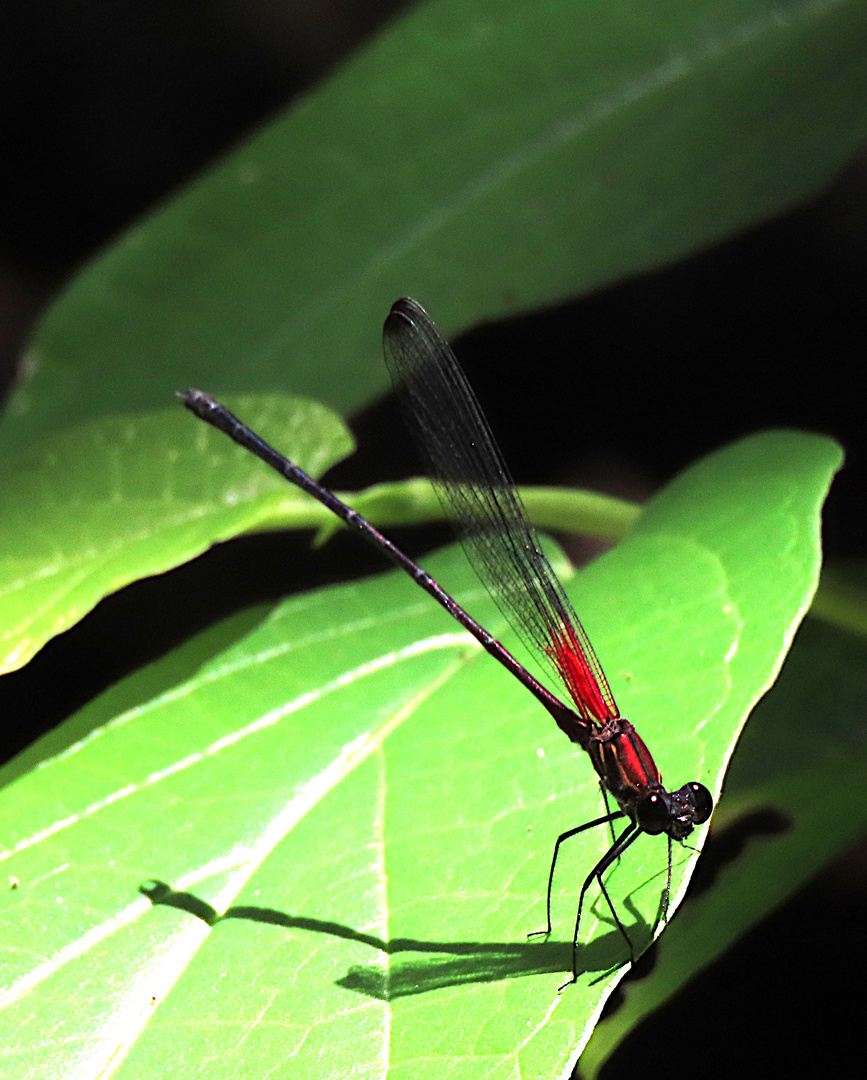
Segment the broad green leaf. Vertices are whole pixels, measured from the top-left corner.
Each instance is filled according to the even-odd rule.
[[[555,302],[673,260],[800,201],[834,175],[867,134],[867,6],[863,0],[668,0],[639,6],[629,0],[434,0],[413,7],[320,87],[247,141],[213,170],[127,234],[83,271],[49,312],[32,342],[32,378],[14,397],[1,434],[6,448],[71,421],[161,405],[176,387],[198,383],[215,392],[287,390],[325,401],[344,413],[371,399],[384,385],[378,342],[380,321],[398,295],[422,299],[449,335],[473,323]]]
[[[171,569],[201,553],[212,543],[254,530],[316,528],[319,543],[342,526],[332,514],[231,444],[221,435],[176,407],[169,412],[103,420],[64,432],[28,449],[6,465],[0,483],[0,672],[20,668],[50,639],[87,614],[105,595],[139,578]],[[235,410],[315,477],[353,450],[352,438],[338,417],[323,407],[303,399],[259,395],[231,399]],[[529,489],[526,506],[541,527],[579,530],[619,538],[640,511],[621,500],[569,489]],[[380,485],[346,498],[374,523],[383,527],[442,518],[442,509],[429,481],[420,479]]]
[[[582,1077],[592,1078],[622,1039],[648,1014],[682,988],[691,977],[810,878],[823,865],[850,846],[867,829],[867,804],[862,796],[867,782],[867,741],[863,721],[867,690],[867,645],[864,638],[809,620],[802,628],[775,686],[756,708],[741,739],[725,782],[725,794],[712,827],[724,844],[727,834],[741,836],[741,846],[733,860],[721,868],[710,887],[684,905],[670,930],[662,937],[654,970],[639,982],[625,984],[625,1000],[610,1020],[598,1025],[581,1061]]]
[[[22,666],[53,636],[80,620],[104,595],[144,576],[165,571],[200,554],[215,542],[261,526],[263,521],[304,523],[310,501],[251,456],[238,453],[225,437],[188,417],[177,406],[161,414],[110,418],[52,436],[3,465],[0,486],[0,673]],[[237,398],[231,403],[265,433],[290,446],[299,464],[317,476],[353,450],[352,438],[337,416],[313,402],[275,397]]]
[[[267,614],[246,637],[224,625],[104,694],[29,755],[32,767],[2,791],[3,861],[16,886],[3,899],[5,957],[0,1003],[5,1071],[19,1077],[163,1076],[168,1061],[175,1077],[378,1074],[465,1077],[561,1075],[586,1041],[603,1001],[623,972],[625,945],[595,904],[582,929],[582,979],[561,996],[556,991],[569,964],[576,884],[608,842],[601,831],[569,846],[557,877],[554,942],[527,942],[525,934],[543,923],[543,893],[552,841],[559,831],[600,811],[592,768],[523,691],[403,575],[389,575],[296,598]],[[602,658],[619,704],[640,727],[671,786],[697,777],[718,793],[723,769],[746,714],[775,674],[816,583],[819,561],[819,509],[840,451],[821,437],[779,431],[747,439],[697,465],[670,485],[623,544],[571,581],[569,589]],[[665,869],[665,844],[645,836],[610,874],[610,887],[636,943],[646,945],[654,933]],[[506,632],[457,551],[432,559],[429,568],[494,631]],[[678,849],[674,880],[675,907],[696,853]],[[174,675],[190,669],[185,649],[205,658],[193,678]]]

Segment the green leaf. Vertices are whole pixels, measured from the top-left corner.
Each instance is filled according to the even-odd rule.
[[[867,641],[863,638],[810,620],[802,627],[775,687],[757,706],[739,742],[713,828],[721,844],[740,837],[740,848],[707,889],[687,902],[660,943],[656,963],[647,978],[625,985],[625,1000],[612,1017],[597,1027],[581,1060],[582,1077],[592,1078],[624,1037],[651,1012],[678,992],[692,977],[814,875],[819,868],[854,843],[867,827],[867,807],[863,795],[867,779],[867,748],[863,720],[867,688]]]
[[[317,528],[317,543],[343,527],[333,515],[213,430],[175,408],[168,412],[102,420],[53,436],[9,462],[0,477],[0,672],[21,668],[52,637],[74,624],[111,592],[141,577],[169,570],[205,551],[212,543],[255,530]],[[261,395],[232,398],[234,409],[317,478],[354,449],[353,439],[338,417],[323,407],[303,399]],[[549,488],[526,491],[526,505],[540,527],[580,530],[614,538],[622,535],[640,511],[634,505],[590,492]],[[428,480],[377,485],[345,498],[379,527],[442,519],[442,508]]]
[[[640,516],[641,508],[634,503],[614,497],[576,488],[521,486],[520,493],[523,504],[529,518],[540,531],[572,532],[612,540],[620,540]],[[446,520],[445,511],[430,481],[422,477],[404,481],[374,485],[359,492],[342,496],[351,506],[379,528],[395,525],[418,524]],[[317,538],[323,540],[342,527],[330,514]]]
[[[194,422],[177,407],[159,414],[107,419],[54,435],[4,465],[0,484],[0,672],[23,666],[51,637],[79,621],[104,595],[144,576],[163,572],[203,552],[214,542],[254,529],[266,521],[306,524],[311,501],[249,455],[240,454],[221,434]],[[353,450],[352,438],[338,417],[313,402],[275,397],[234,399],[232,404],[264,432],[291,446],[297,462],[317,476]]]
[[[7,448],[78,419],[161,406],[178,386],[199,384],[214,392],[288,390],[325,401],[345,413],[370,400],[385,385],[378,345],[379,321],[398,295],[415,295],[429,307],[448,335],[479,321],[549,304],[677,259],[804,199],[836,173],[867,133],[867,5],[862,1],[818,3],[801,0],[683,0],[639,6],[629,0],[475,0],[435,0],[415,6],[315,91],[248,140],[212,171],[135,228],[82,272],[46,316],[32,343],[32,379],[14,395],[1,435]]]
[[[224,624],[101,696],[30,753],[31,772],[7,768],[2,810],[6,840],[0,856],[15,882],[0,907],[8,947],[0,996],[6,1071],[21,1078],[164,1075],[167,1060],[177,1076],[320,1076],[348,1071],[458,1077],[562,1074],[586,1041],[602,1003],[623,972],[625,945],[595,902],[582,929],[582,979],[561,996],[556,989],[568,967],[576,885],[609,841],[601,829],[567,846],[555,888],[555,941],[527,942],[526,933],[544,923],[544,886],[554,836],[600,810],[593,769],[526,694],[403,575],[391,574],[296,598],[267,613],[245,637],[237,623]],[[819,508],[840,455],[834,443],[816,436],[779,432],[749,438],[695,466],[661,495],[625,542],[572,581],[569,590],[602,658],[619,703],[640,728],[671,786],[696,777],[715,790],[746,713],[772,679],[816,584],[819,562]],[[644,836],[611,873],[608,884],[635,940],[646,945],[653,933],[665,871],[665,845]],[[457,551],[431,559],[430,569],[496,633],[504,627]],[[678,849],[672,889],[677,906],[696,853]]]

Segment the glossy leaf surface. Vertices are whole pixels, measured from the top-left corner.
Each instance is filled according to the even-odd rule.
[[[102,696],[65,725],[66,744],[2,790],[3,860],[13,881],[0,906],[7,946],[0,1003],[5,1071],[21,1077],[157,1076],[170,1059],[174,1077],[382,1074],[464,1077],[561,1074],[582,1047],[625,959],[623,942],[594,906],[579,985],[558,996],[568,957],[576,883],[608,841],[599,832],[571,845],[557,879],[554,942],[527,942],[525,933],[543,923],[543,890],[552,840],[560,830],[598,813],[598,791],[588,761],[563,738],[538,706],[403,575],[392,575],[294,598],[242,634],[239,624],[222,626]],[[569,584],[619,701],[651,746],[669,784],[699,778],[715,791],[745,714],[772,679],[814,589],[819,565],[819,509],[840,452],[820,437],[778,431],[742,441],[684,473],[650,508],[628,540]],[[636,941],[647,943],[653,933],[665,868],[665,845],[645,836],[611,874],[610,887]],[[429,565],[472,611],[497,631],[502,625],[455,550]],[[674,892],[679,899],[693,852],[678,850]],[[197,675],[178,682],[175,672],[189,669],[187,650],[202,658]],[[115,716],[117,699],[139,703]]]
[[[698,895],[685,903],[673,925],[659,941],[656,964],[649,976],[634,984],[623,984],[626,999],[612,1017],[597,1027],[581,1061],[582,1076],[593,1077],[618,1044],[641,1020],[683,988],[694,974],[720,956],[729,945],[810,879],[820,868],[855,842],[867,827],[867,806],[862,794],[867,783],[867,741],[863,721],[867,689],[867,647],[864,637],[809,620],[802,628],[775,686],[753,711],[726,778],[724,796],[714,820],[714,839],[727,854],[712,879],[703,883]]]
[[[205,551],[212,543],[257,528],[263,521],[302,520],[310,501],[249,455],[238,454],[222,435],[197,423],[177,406],[163,413],[104,420],[60,433],[4,463],[0,490],[0,673],[24,665],[51,637],[79,621],[105,595],[143,577],[170,569]],[[315,402],[274,396],[233,398],[232,405],[265,433],[291,447],[299,464],[317,476],[353,449],[353,439],[338,417]]]

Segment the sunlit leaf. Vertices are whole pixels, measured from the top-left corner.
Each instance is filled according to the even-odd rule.
[[[544,886],[553,838],[563,829],[600,812],[593,770],[528,696],[403,575],[390,575],[290,599],[242,637],[224,625],[113,689],[70,720],[36,766],[2,790],[3,858],[13,886],[3,897],[2,1052],[7,1072],[18,1077],[158,1076],[231,1076],[383,1074],[464,1077],[562,1074],[587,1039],[602,1003],[624,971],[625,947],[600,906],[585,923],[579,983],[560,996],[556,990],[569,966],[576,885],[608,841],[602,832],[575,840],[557,876],[554,941],[528,942],[525,934],[544,922]],[[772,679],[815,586],[820,558],[818,513],[840,451],[822,437],[780,432],[749,438],[695,466],[664,492],[624,543],[569,583],[624,712],[638,724],[671,786],[699,778],[716,792],[744,716]],[[610,874],[610,886],[632,934],[646,943],[654,930],[665,872],[665,844],[645,836]],[[504,628],[455,550],[430,561],[430,567],[492,630]],[[674,885],[675,905],[696,853],[677,849]],[[204,658],[195,676],[178,681],[174,672],[189,669],[185,649]],[[115,716],[117,698],[139,703]]]
[[[685,906],[661,941],[653,972],[638,982],[625,984],[625,1001],[610,1019],[597,1027],[581,1061],[582,1076],[591,1078],[621,1040],[646,1016],[684,987],[695,973],[722,954],[745,931],[755,925],[829,861],[853,843],[867,828],[867,803],[862,796],[867,780],[867,737],[863,720],[867,689],[867,645],[863,638],[809,620],[801,629],[776,685],[756,708],[738,745],[725,785],[725,795],[714,821],[714,836],[729,855],[712,880]]]
[[[177,406],[163,413],[102,420],[53,436],[5,463],[0,478],[0,672],[22,666],[52,637],[81,619],[104,595],[142,577],[165,571],[203,552],[215,541],[254,529],[263,522],[304,521],[309,501],[249,455],[238,454],[220,434],[194,422]],[[234,398],[231,403],[263,431],[290,448],[299,464],[317,476],[353,450],[352,438],[337,416],[313,402],[275,396]]]

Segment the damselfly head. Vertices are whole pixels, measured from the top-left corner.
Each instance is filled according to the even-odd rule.
[[[694,827],[707,821],[713,808],[713,801],[708,789],[698,782],[691,782],[674,792],[668,792],[663,789],[651,791],[635,802],[635,818],[641,830],[652,835],[667,834],[674,840],[681,841],[691,834]]]

